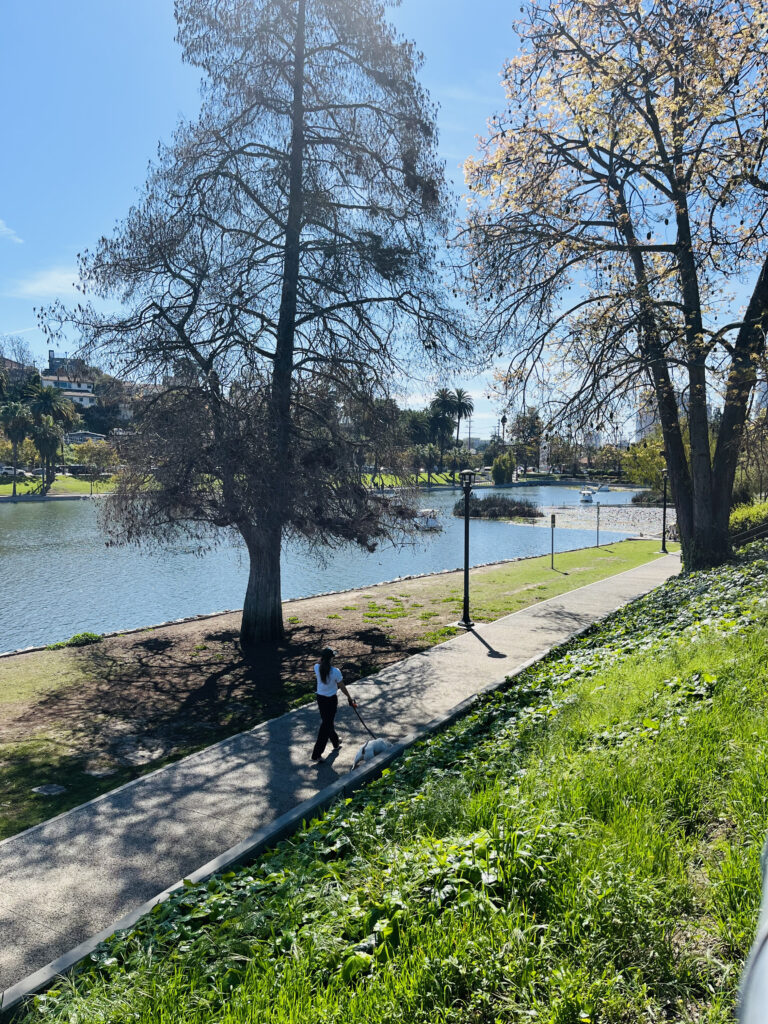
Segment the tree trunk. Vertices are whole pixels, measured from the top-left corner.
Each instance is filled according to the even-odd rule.
[[[304,212],[303,175],[304,149],[304,96],[306,0],[298,0],[292,91],[292,130],[289,160],[288,209],[285,232],[282,286],[273,366],[271,407],[273,432],[268,500],[265,500],[265,521],[268,525],[256,535],[252,527],[241,529],[251,556],[251,567],[241,630],[241,644],[244,650],[252,649],[257,643],[281,640],[284,634],[280,590],[280,550],[283,525],[291,498],[288,488],[291,477],[291,414],[296,313],[301,250],[300,239]]]
[[[241,526],[240,530],[249,552],[250,566],[249,576],[242,614],[240,633],[241,648],[245,652],[251,651],[262,642],[281,640],[284,635],[282,612],[280,561],[281,541],[281,530],[279,524],[272,524],[262,529],[248,525]]]

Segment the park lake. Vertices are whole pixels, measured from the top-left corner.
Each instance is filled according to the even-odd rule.
[[[243,545],[227,536],[200,557],[182,543],[157,552],[128,547],[108,547],[97,521],[98,500],[0,504],[0,651],[55,642],[82,631],[104,632],[140,627],[182,617],[241,607],[248,573]],[[450,513],[461,492],[457,489],[424,492],[420,504],[440,510],[442,533],[425,533],[404,547],[383,546],[372,554],[350,547],[326,553],[324,561],[298,544],[286,543],[282,561],[282,585],[284,599],[367,586],[406,575],[430,573],[459,567],[463,560],[463,524]],[[473,565],[546,553],[550,550],[549,520],[541,519],[540,525],[472,520],[470,558]],[[494,493],[528,498],[542,507],[579,504],[579,487],[545,486],[494,489]],[[594,529],[556,529],[555,551],[563,551],[595,544]],[[600,494],[606,505],[629,503],[634,491],[620,490]],[[601,530],[601,542],[617,541],[627,534]]]

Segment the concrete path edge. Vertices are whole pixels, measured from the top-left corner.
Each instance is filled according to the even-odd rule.
[[[424,737],[447,727],[468,712],[477,701],[491,693],[503,690],[510,682],[534,665],[545,660],[578,638],[592,631],[603,619],[575,631],[549,649],[523,663],[512,673],[487,685],[417,731],[410,734],[373,760],[363,769],[355,770],[252,834],[241,842],[205,864],[185,878],[179,880],[114,923],[0,994],[0,1020],[9,1021],[20,1010],[24,1001],[48,987],[58,978],[66,974],[91,955],[97,947],[116,933],[130,928],[157,905],[184,886],[184,882],[201,883],[235,865],[251,860],[298,830],[303,823],[325,810],[339,797],[352,793],[377,777],[409,748]]]

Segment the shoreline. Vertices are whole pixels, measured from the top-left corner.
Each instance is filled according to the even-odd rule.
[[[356,593],[363,593],[372,589],[386,587],[409,581],[436,578],[450,574],[463,572],[463,567],[459,566],[427,573],[413,574],[382,581],[362,587],[357,587],[321,592],[294,598],[287,598],[282,601],[283,607],[301,602]],[[106,632],[98,635],[103,639],[126,636],[152,630],[177,626],[240,613],[242,608],[225,609],[134,627]],[[536,554],[477,564],[470,567],[470,571],[528,561],[547,556],[540,554]],[[35,645],[0,652],[0,659],[2,659],[49,650],[52,643],[62,643],[53,639],[49,644]],[[595,545],[587,545],[557,554],[566,554],[594,549]],[[626,536],[621,542],[654,539],[650,537]]]
[[[588,485],[589,481],[571,477],[558,478],[544,477],[516,481],[508,484],[496,485],[491,481],[474,482],[473,489],[490,490],[502,490],[514,487],[528,487],[551,486],[577,487]],[[0,495],[0,504],[34,503],[42,503],[50,501],[79,501],[107,497],[113,492],[103,491],[99,493],[89,494],[42,495],[34,494],[21,494],[14,497],[10,495]],[[461,484],[438,484],[428,485],[421,483],[414,485],[404,485],[405,488],[419,492],[455,491],[462,492]],[[611,485],[611,490],[645,490],[641,485],[618,483]],[[403,488],[388,486],[383,492],[376,488],[371,489],[373,493],[391,493]]]

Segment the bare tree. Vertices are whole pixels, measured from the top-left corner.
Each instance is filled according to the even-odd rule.
[[[768,53],[764,46],[767,13],[757,0],[656,0],[642,5],[631,0],[565,0],[529,4],[521,24],[522,50],[505,68],[508,108],[493,124],[480,158],[468,164],[468,179],[476,199],[466,234],[478,295],[494,298],[490,320],[511,345],[511,361],[505,382],[511,393],[546,395],[552,420],[606,423],[621,416],[643,387],[652,386],[661,424],[687,568],[718,564],[729,556],[728,514],[741,437],[768,321],[768,228],[764,165],[768,141]],[[752,290],[742,311],[726,289],[748,273]],[[723,402],[716,446],[711,452],[708,407]],[[683,422],[689,429],[690,445],[684,443]]]
[[[286,534],[326,544],[353,541],[369,547],[394,529],[395,510],[366,494],[350,434],[343,429],[345,403],[386,396],[413,354],[438,355],[464,343],[463,325],[435,277],[435,254],[450,208],[436,151],[434,113],[415,77],[420,57],[384,22],[382,5],[371,0],[177,0],[176,11],[184,57],[205,72],[204,108],[198,123],[183,126],[150,175],[143,198],[115,234],[82,260],[82,280],[99,295],[121,297],[129,312],[107,317],[88,307],[58,314],[58,322],[77,326],[91,352],[97,350],[125,375],[166,382],[165,393],[147,408],[140,434],[125,450],[130,469],[112,504],[111,529],[132,540],[183,530],[203,537],[207,525],[235,527],[248,547],[251,569],[240,630],[243,647],[281,637],[280,551]],[[152,466],[161,445],[181,437],[187,421],[187,445],[202,452]],[[149,469],[160,487],[145,486]]]

